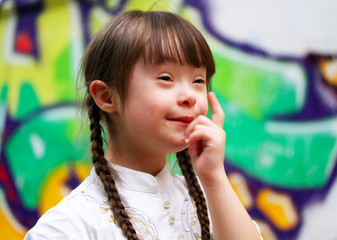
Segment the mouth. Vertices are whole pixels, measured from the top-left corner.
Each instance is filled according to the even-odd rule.
[[[186,125],[190,124],[194,119],[194,117],[190,116],[184,116],[180,117],[168,118],[169,121],[171,121],[175,122],[179,124]]]

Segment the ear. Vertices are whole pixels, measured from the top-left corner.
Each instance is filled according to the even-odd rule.
[[[94,80],[91,84],[89,89],[92,96],[96,104],[99,108],[105,112],[110,113],[114,113],[116,110],[116,100],[112,90],[107,84],[102,81],[98,80]]]

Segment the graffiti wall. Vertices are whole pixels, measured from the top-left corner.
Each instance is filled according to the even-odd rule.
[[[0,211],[0,239],[21,239],[43,213],[58,202],[84,179],[91,168],[86,127],[79,113],[79,100],[81,96],[77,83],[78,66],[85,47],[94,33],[117,12],[132,9],[168,10],[179,14],[189,20],[201,30],[211,46],[216,62],[217,72],[213,79],[213,87],[226,113],[225,128],[227,135],[225,167],[231,182],[240,199],[253,218],[259,223],[265,240],[328,240],[337,239],[336,221],[337,209],[337,59],[337,34],[331,29],[337,29],[336,3],[328,2],[306,1],[306,7],[288,1],[178,0],[171,1],[131,0],[102,1],[32,0],[0,0]]]

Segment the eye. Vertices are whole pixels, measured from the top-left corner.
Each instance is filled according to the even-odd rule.
[[[171,77],[169,76],[162,76],[157,79],[159,79],[165,81],[172,81]]]
[[[201,84],[205,84],[207,82],[203,79],[196,79],[193,83]]]

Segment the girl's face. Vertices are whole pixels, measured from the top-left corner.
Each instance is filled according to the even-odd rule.
[[[206,81],[206,70],[204,67],[200,68],[196,68],[192,66],[169,62],[158,65],[145,64],[141,57],[136,63],[130,79],[127,96],[120,112],[120,122],[117,126],[119,139],[115,139],[120,143],[131,144],[145,150],[161,152],[166,154],[180,151],[187,147],[184,141],[185,137],[185,131],[190,122],[200,114],[206,115],[208,107]]]

